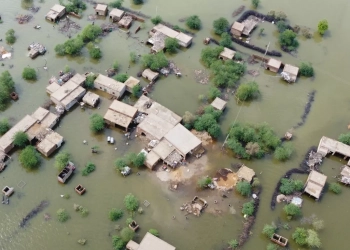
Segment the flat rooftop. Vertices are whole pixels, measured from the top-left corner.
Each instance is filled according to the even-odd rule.
[[[149,113],[145,118],[138,126],[138,128],[139,128],[158,140],[161,140],[167,132],[169,132],[174,126],[174,125],[170,123],[156,115],[152,113]]]
[[[115,111],[110,109],[109,108],[104,116],[104,119],[115,124],[119,125],[119,126],[127,128],[130,124],[131,123],[133,118],[121,113]]]
[[[307,180],[305,190],[303,190],[317,199],[321,196],[322,191],[326,183],[327,178],[328,177],[314,170],[312,170],[309,175]]]
[[[101,74],[99,74],[97,78],[96,78],[94,82],[101,85],[116,91],[118,92],[122,92],[124,90],[125,86],[125,84],[117,81],[111,78]]]
[[[236,52],[235,51],[228,48],[224,47],[224,49],[220,54],[220,56],[230,59],[233,59]]]
[[[51,97],[55,99],[60,102],[61,101],[66,97],[72,92],[80,86],[72,81],[69,81],[67,82],[61,86],[60,87],[60,88],[51,94]]]
[[[155,146],[151,152],[153,152],[157,154],[162,160],[165,160],[175,149],[175,147],[170,143],[166,140],[163,139]]]
[[[222,111],[226,106],[227,102],[218,97],[217,96],[211,104],[211,106],[218,110]]]
[[[139,245],[139,248],[136,250],[175,250],[176,248],[163,240],[147,232],[146,234]]]
[[[317,152],[323,155],[324,156],[330,152],[339,153],[345,156],[350,157],[350,146],[345,144],[338,141],[325,136],[323,136],[320,141],[318,147]]]
[[[281,66],[282,62],[273,58],[270,58],[267,64],[268,66],[279,69]]]
[[[113,8],[110,12],[109,15],[111,16],[122,17],[124,15],[124,11],[117,8]]]

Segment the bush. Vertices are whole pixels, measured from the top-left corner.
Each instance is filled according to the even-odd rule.
[[[291,30],[288,29],[281,33],[280,32],[279,38],[279,42],[283,50],[284,49],[290,51],[292,51],[296,49],[299,45],[298,41],[296,39],[296,34]]]
[[[229,48],[232,46],[232,42],[231,37],[229,34],[230,33],[225,32],[221,34],[220,46],[226,47]]]
[[[228,60],[224,61],[220,60],[218,60],[213,63],[212,63],[210,68],[212,72],[214,85],[218,87],[233,87],[239,80],[244,74],[246,68],[244,64],[238,63],[232,60]]]
[[[2,135],[6,133],[10,128],[11,127],[8,121],[8,119],[4,118],[1,120],[0,121],[0,135]]]
[[[260,0],[251,0],[252,4],[255,9],[259,6]]]
[[[199,188],[203,189],[208,187],[208,184],[209,186],[212,182],[212,179],[209,177],[202,177],[202,178],[198,180],[197,184]]]
[[[302,63],[300,67],[300,73],[301,75],[306,77],[310,77],[314,76],[314,70],[312,66],[310,65],[312,64]]]
[[[217,61],[220,54],[224,49],[221,45],[220,47],[207,47],[201,51],[201,59],[204,64],[206,67],[210,67],[213,63]]]
[[[186,111],[185,112],[185,113],[182,120],[183,120],[184,125],[187,129],[191,129],[192,128],[194,123],[196,119],[196,116],[191,113],[192,112]]]
[[[15,31],[12,29],[9,30],[5,33],[6,37],[6,39],[5,37],[7,43],[11,44],[15,43],[16,39],[15,35]]]
[[[144,67],[149,68],[152,70],[158,70],[161,68],[168,66],[169,63],[163,52],[159,52],[161,53],[153,54],[146,54],[142,56],[142,62]]]
[[[341,187],[339,184],[334,182],[335,183],[331,183],[329,187],[330,191],[331,191],[336,194],[340,194],[342,192]]]
[[[209,100],[213,100],[217,97],[220,97],[221,96],[221,92],[218,88],[214,87],[210,87],[208,94],[208,96],[207,94]]]
[[[40,156],[39,154],[33,146],[26,146],[21,152],[19,156],[19,161],[22,165],[25,168],[30,170],[36,168],[40,165]]]
[[[89,162],[90,163],[87,163],[85,167],[82,171],[82,175],[85,176],[86,176],[92,172],[96,169],[96,167],[93,163]]]
[[[63,151],[59,153],[55,156],[55,167],[60,171],[62,171],[68,163],[70,160],[70,154],[68,152],[64,151]]]
[[[171,38],[169,37],[165,39],[165,47],[167,52],[172,53],[176,53],[177,49],[179,48],[179,44],[177,39],[175,38]]]
[[[260,180],[256,177],[253,178],[252,186],[253,188],[258,187],[261,185]]]
[[[57,211],[57,215],[59,222],[63,222],[67,221],[70,217],[68,213],[65,209],[58,209]]]
[[[71,55],[78,55],[81,51],[84,45],[84,43],[81,37],[79,35],[78,37],[70,39],[63,43],[65,44],[60,44],[56,45],[55,50],[55,51],[58,55],[63,56],[66,54]]]
[[[303,190],[304,188],[304,183],[300,180],[294,180],[294,187],[295,191],[298,191],[299,192]]]
[[[130,225],[133,221],[133,219],[131,218],[127,218],[126,221],[126,225]]]
[[[120,233],[121,239],[126,243],[133,239],[135,235],[135,232],[128,227],[124,228],[123,228]]]
[[[297,206],[291,203],[287,205],[285,205],[283,209],[287,216],[292,216],[290,217],[297,216],[301,215],[301,209]]]
[[[14,86],[14,82],[11,75],[10,75],[9,71],[5,70],[7,71],[2,72],[0,76],[0,110],[4,110],[7,106],[11,99],[10,98],[10,93],[15,90]]]
[[[259,87],[257,83],[253,81],[254,82],[250,82],[241,84],[240,85],[237,90],[236,96],[242,101],[247,101],[252,99],[256,97],[259,93]]]
[[[278,250],[278,248],[279,250],[278,245],[271,243],[268,244],[266,249],[269,250]]]
[[[242,212],[244,215],[248,215],[249,216],[253,215],[255,207],[254,204],[254,202],[252,201],[248,202],[243,204]]]
[[[133,88],[132,86],[132,90],[131,92],[132,96],[136,97],[137,98],[141,96],[142,92],[142,86],[139,84],[135,85]]]
[[[113,8],[121,8],[123,1],[124,0],[116,0],[116,1],[109,3],[109,6]]]
[[[109,219],[112,221],[116,221],[123,217],[124,212],[121,209],[113,208],[109,211]]]
[[[136,167],[141,167],[143,165],[146,158],[145,154],[141,152],[139,154],[133,153],[128,154],[126,157],[128,161],[128,163],[134,164],[132,165]]]
[[[81,216],[84,217],[88,216],[89,212],[90,211],[86,208],[82,208],[80,211]]]
[[[90,129],[95,133],[101,132],[104,128],[104,121],[102,116],[98,114],[93,114],[90,118]]]
[[[90,57],[94,59],[100,59],[102,56],[102,52],[99,47],[95,47],[97,46],[94,47],[90,49],[89,50]]]
[[[328,21],[326,20],[321,20],[318,24],[318,30],[319,34],[324,35],[324,34],[328,29]]]
[[[230,241],[229,240],[228,244],[230,248],[235,249],[237,248],[239,244],[237,240],[235,239],[234,239]]]
[[[292,235],[293,240],[300,246],[303,246],[307,244],[307,242],[306,240],[308,235],[306,229],[298,227],[297,227],[293,234]]]
[[[22,73],[22,75],[23,79],[28,80],[36,80],[37,78],[36,72],[34,68],[26,67],[25,67]]]
[[[271,238],[273,235],[277,230],[277,228],[275,224],[273,223],[269,224],[265,224],[263,228],[262,233],[269,238]]]
[[[156,25],[162,22],[163,21],[161,17],[159,15],[153,18],[151,18],[151,22],[155,25]]]
[[[135,211],[137,210],[139,206],[139,202],[137,198],[132,194],[129,194],[125,196],[124,200],[124,204],[127,210],[131,212]]]
[[[112,240],[113,249],[118,250],[124,250],[127,243],[126,243],[118,236],[114,236],[113,235]]]
[[[14,146],[21,147],[19,148],[24,148],[29,142],[28,135],[25,133],[21,131],[19,131],[15,133],[12,139],[13,139],[13,142]]]
[[[190,28],[195,30],[199,30],[201,27],[201,21],[197,15],[195,15],[188,17],[186,20],[186,25]]]
[[[120,158],[116,160],[115,163],[116,169],[120,171],[123,170],[124,167],[128,165],[127,161],[123,158]]]
[[[144,1],[142,0],[133,0],[133,3],[136,5],[143,4]]]
[[[221,17],[221,18],[214,20],[213,25],[215,34],[220,35],[223,33],[228,31],[229,26],[229,22],[225,18]]]
[[[159,233],[158,230],[154,229],[149,229],[149,231],[148,232],[157,237],[159,237]]]
[[[236,191],[237,191],[243,196],[250,196],[251,192],[251,185],[246,181],[239,181],[236,186]]]
[[[306,239],[307,245],[312,248],[320,248],[321,246],[322,245],[317,232],[311,229],[308,229],[307,231],[308,235]]]
[[[91,74],[87,76],[85,82],[85,87],[89,89],[93,89],[94,87],[94,81],[96,78],[96,76]]]
[[[287,23],[285,21],[281,20],[277,22],[276,25],[279,32],[280,33],[284,32],[288,27]]]
[[[102,30],[100,26],[96,25],[89,24],[83,29],[80,35],[83,41],[83,42],[87,42],[94,41],[101,33],[102,35]]]
[[[304,187],[304,185],[302,181],[300,180],[295,180],[284,178],[283,178],[280,180],[281,184],[280,189],[279,189],[281,193],[287,195],[291,194],[296,191],[302,191]]]
[[[285,143],[281,146],[277,147],[274,153],[274,157],[278,160],[280,161],[284,161],[288,160],[291,156],[294,150],[293,146],[292,145],[290,142],[286,142],[288,143]]]
[[[124,73],[119,73],[121,74],[117,74],[114,78],[115,80],[123,83],[130,77],[128,75]]]
[[[137,61],[137,56],[135,52],[130,52],[129,57],[130,55],[130,60],[132,63],[136,63]]]
[[[340,136],[338,138],[339,141],[345,144],[350,145],[350,132],[345,134],[340,134]]]
[[[112,66],[115,71],[117,71],[118,70],[120,66],[117,60],[116,60],[113,64]]]

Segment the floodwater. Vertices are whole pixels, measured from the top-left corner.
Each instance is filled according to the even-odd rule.
[[[43,159],[40,168],[33,172],[28,172],[21,167],[18,161],[18,150],[12,153],[13,160],[8,167],[0,176],[0,188],[6,185],[15,187],[15,193],[10,200],[10,205],[0,205],[0,249],[10,250],[65,249],[77,249],[77,239],[84,238],[88,240],[85,249],[112,249],[110,236],[117,233],[114,228],[117,224],[124,225],[127,214],[118,222],[109,222],[108,212],[112,207],[123,208],[123,197],[130,192],[136,195],[142,203],[145,199],[152,204],[144,210],[144,214],[135,216],[136,221],[142,226],[135,241],[140,240],[148,229],[153,228],[159,230],[161,237],[181,250],[220,249],[226,246],[226,242],[238,237],[243,219],[239,211],[243,200],[233,192],[224,200],[218,199],[224,211],[219,216],[206,212],[199,219],[189,215],[188,221],[179,209],[180,205],[192,198],[196,191],[192,186],[181,187],[175,192],[169,191],[168,184],[159,180],[154,173],[144,170],[123,179],[113,168],[114,160],[130,151],[136,152],[142,148],[142,143],[135,137],[127,147],[124,135],[121,131],[106,129],[103,135],[92,135],[89,130],[89,116],[93,113],[104,114],[111,100],[104,98],[99,109],[84,111],[77,107],[64,116],[56,130],[66,139],[62,149],[70,152],[78,170],[65,186],[57,182],[53,158]],[[297,65],[304,61],[312,63],[316,72],[315,80],[300,78],[297,83],[289,85],[264,70],[260,70],[260,75],[255,79],[260,86],[261,96],[257,101],[241,106],[230,96],[228,107],[220,121],[222,129],[225,133],[234,120],[242,122],[268,122],[280,136],[299,122],[310,91],[317,90],[315,100],[305,125],[295,130],[293,141],[296,151],[291,160],[285,163],[277,162],[268,157],[245,163],[256,171],[263,187],[260,207],[252,234],[244,249],[265,249],[269,241],[261,235],[263,225],[279,218],[286,223],[281,204],[277,206],[275,211],[270,210],[270,199],[277,181],[286,170],[298,166],[308,148],[317,144],[322,135],[336,138],[347,130],[350,99],[348,93],[347,70],[350,66],[348,44],[350,39],[348,29],[350,5],[347,0],[339,0],[337,5],[330,1],[303,0],[287,1],[272,0],[262,2],[258,10],[265,13],[271,10],[280,10],[286,13],[291,24],[305,25],[315,31],[319,19],[329,20],[330,30],[323,38],[316,34],[309,40],[301,39],[297,57],[283,53],[282,61]],[[138,39],[128,38],[124,32],[115,31],[103,38],[100,43],[104,58],[98,61],[90,60],[86,48],[80,58],[57,57],[54,52],[55,45],[66,40],[68,36],[58,32],[58,27],[44,20],[44,15],[57,0],[34,1],[34,5],[42,7],[30,23],[19,25],[14,18],[20,14],[28,14],[26,2],[2,0],[0,12],[4,23],[0,24],[0,38],[5,38],[5,32],[12,27],[16,31],[17,40],[13,47],[13,58],[5,61],[1,70],[9,70],[15,80],[20,99],[0,114],[1,118],[6,117],[15,123],[26,114],[31,113],[48,99],[45,89],[51,76],[56,74],[66,65],[81,73],[88,71],[104,73],[117,59],[121,65],[121,71],[135,76],[141,68],[140,63],[129,67],[129,52],[134,51],[138,54],[148,53],[149,48],[139,42],[146,39],[146,32],[153,26],[148,20],[142,30],[135,35]],[[203,29],[196,33],[192,47],[171,57],[184,75],[180,80],[172,76],[158,80],[151,97],[179,114],[183,114],[187,110],[194,112],[199,105],[197,98],[199,94],[204,94],[210,86],[195,83],[194,70],[203,68],[199,61],[200,52],[204,47],[201,40],[212,35],[212,21],[222,16],[233,22],[231,13],[242,4],[250,9],[250,1],[238,1],[226,0],[216,1],[183,0],[173,1],[149,0],[142,6],[131,6],[131,1],[126,0],[124,5],[141,11],[149,16],[161,15],[166,21],[183,26],[178,19],[195,14],[199,15],[203,23]],[[350,190],[343,188],[343,193],[339,196],[326,192],[318,203],[306,196],[302,210],[305,217],[314,214],[325,221],[326,228],[320,233],[323,249],[348,249],[343,243],[346,239],[348,204],[346,197],[350,195]],[[216,144],[208,147],[207,175],[239,161],[219,151],[224,139],[224,135]],[[270,49],[278,50],[276,33],[272,25],[264,23],[265,37],[254,36],[251,42],[263,46],[270,42]],[[343,163],[337,156],[325,160],[321,168],[327,176],[331,183]],[[33,218],[25,228],[19,228],[18,224],[29,211],[39,204],[44,199],[51,203],[44,211]],[[33,41],[42,42],[49,51],[33,61],[27,56],[27,46]],[[28,65],[38,69],[39,80],[33,82],[24,81],[21,77],[22,69]],[[59,208],[65,208],[72,218],[64,224],[57,222],[55,214]],[[96,171],[84,178],[79,172],[89,160],[97,165]],[[91,211],[87,218],[83,218],[72,209],[75,202]],[[73,19],[83,26],[88,24],[87,16],[94,11],[89,4],[81,20]],[[87,188],[87,193],[79,197],[73,190],[79,183]],[[215,191],[203,191],[198,194],[205,198],[219,196]],[[290,239],[293,229],[300,223],[293,220],[290,231],[279,232]],[[90,146],[99,145],[101,152],[97,155],[91,155]],[[115,146],[107,145],[106,135],[112,135],[116,140]],[[230,203],[238,213],[233,215],[226,211]],[[238,46],[234,46],[245,55],[253,52]],[[53,219],[44,221],[43,213],[49,213]],[[67,193],[72,197],[67,200],[59,196]],[[23,188],[17,187],[20,181],[27,183]],[[252,80],[252,76],[246,75],[242,81]],[[109,20],[96,20],[96,26]],[[33,29],[33,25],[42,25],[40,30]],[[131,29],[132,34],[138,25],[134,23]],[[46,59],[48,70],[43,70]],[[9,48],[3,40],[0,45]],[[297,249],[292,242],[289,248]],[[87,140],[89,145],[83,145],[83,140]],[[208,208],[216,206],[211,202]]]

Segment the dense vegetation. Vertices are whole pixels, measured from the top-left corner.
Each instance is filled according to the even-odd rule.
[[[232,46],[232,42],[230,34],[226,32],[225,32],[221,34],[221,39],[219,43],[220,45],[221,46],[229,48]]]
[[[307,246],[313,248],[320,248],[321,246],[322,245],[317,232],[311,229],[308,229],[297,227],[293,234],[292,235],[293,240],[300,246]]]
[[[11,127],[7,118],[2,118],[4,119],[0,120],[0,135],[2,135],[6,133],[10,128]]]
[[[57,214],[57,215],[59,222],[63,222],[67,221],[70,217],[68,213],[65,209],[58,209]]]
[[[85,176],[86,176],[94,171],[96,168],[95,164],[94,164],[90,162],[88,162],[85,167],[82,171],[82,175]]]
[[[297,34],[292,31],[293,30],[287,29],[286,30],[279,34],[279,42],[282,49],[288,51],[294,51],[299,45],[299,43],[296,38]]]
[[[158,70],[164,67],[168,66],[169,63],[163,52],[159,52],[161,53],[153,54],[146,54],[142,56],[142,62],[144,67],[149,68],[152,70]]]
[[[214,20],[213,25],[214,30],[215,34],[220,35],[228,30],[229,26],[229,24],[228,20],[222,17],[221,18]]]
[[[250,196],[252,188],[249,182],[245,181],[239,181],[236,185],[236,191],[240,193],[243,196]]]
[[[22,74],[22,78],[26,80],[35,80],[37,79],[37,75],[35,69],[30,67],[25,67],[23,70]]]
[[[290,143],[292,142],[288,142],[283,144],[282,145],[277,147],[274,153],[275,160],[276,159],[281,161],[285,161],[289,159],[293,153],[294,149],[292,144]]]
[[[91,58],[96,59],[100,59],[102,56],[102,52],[100,48],[96,46],[93,47],[89,49],[89,54]]]
[[[55,158],[55,167],[60,171],[62,171],[68,163],[69,162],[71,157],[69,153],[65,151],[62,151],[56,155]]]
[[[66,7],[66,12],[73,12],[77,14],[81,14],[83,10],[87,9],[86,8],[86,4],[81,0],[68,0],[69,3],[65,4],[64,4],[63,0],[61,0],[59,1],[60,5],[62,5]]]
[[[197,182],[197,184],[200,189],[204,189],[208,187],[212,182],[212,179],[209,177],[208,176],[200,178]]]
[[[29,139],[27,134],[25,132],[19,131],[15,133],[12,139],[13,139],[13,142],[14,146],[18,147],[23,148],[29,143]]]
[[[289,195],[293,193],[294,192],[299,192],[303,190],[304,185],[302,181],[300,180],[296,180],[284,178],[283,177],[280,181],[281,184],[279,189],[282,194]]]
[[[254,201],[250,201],[243,204],[242,212],[244,215],[248,215],[249,216],[253,215],[255,207],[254,205]]]
[[[98,114],[94,113],[90,118],[90,128],[92,132],[96,133],[101,132],[104,128],[104,120],[102,116]]]
[[[139,207],[139,202],[137,198],[132,194],[129,194],[125,196],[124,200],[124,204],[126,208],[129,212],[133,212],[137,210]]]
[[[319,34],[324,35],[324,34],[328,29],[328,21],[326,20],[321,20],[318,24],[318,30]]]
[[[277,228],[277,226],[273,223],[269,224],[265,224],[263,228],[262,232],[266,237],[270,238],[272,237],[275,232],[276,234]]]
[[[153,18],[151,18],[151,22],[155,25],[156,25],[162,22],[163,21],[161,17],[159,15]]]
[[[259,6],[260,0],[251,0],[252,4],[255,9]]]
[[[85,86],[85,87],[89,89],[93,89],[94,87],[94,80],[96,79],[96,75],[92,74],[90,74],[86,77]]]
[[[290,203],[290,204],[285,205],[283,209],[286,214],[288,217],[290,219],[294,217],[300,216],[301,214],[301,209],[297,206],[294,204]]]
[[[109,3],[109,6],[113,8],[121,8],[123,1],[124,0],[116,0],[114,1]]]
[[[176,53],[178,48],[179,48],[179,44],[177,39],[175,38],[171,38],[169,37],[165,39],[165,47],[167,52],[172,53]]]
[[[288,24],[283,20],[281,20],[277,22],[276,25],[279,32],[279,33],[283,33],[288,27]]]
[[[4,110],[7,106],[11,99],[10,97],[11,91],[12,93],[15,89],[14,84],[15,86],[15,84],[10,73],[6,70],[7,71],[2,72],[0,76],[0,110]]]
[[[246,83],[244,83],[240,84],[237,90],[236,95],[240,101],[248,101],[257,97],[260,92],[259,93],[259,88],[258,84],[254,81]]]
[[[195,15],[188,17],[186,20],[186,25],[190,28],[195,30],[199,30],[201,27],[201,21],[197,15]]]
[[[300,68],[300,73],[301,75],[306,77],[310,77],[314,76],[314,70],[310,63],[301,63]]]
[[[130,77],[128,75],[124,73],[119,73],[121,74],[117,74],[114,78],[115,80],[123,83]]]
[[[199,114],[193,122],[194,123],[189,123],[188,124],[189,120],[184,121],[187,128],[191,128],[193,126],[198,131],[207,131],[212,137],[217,138],[221,133],[221,129],[218,123],[218,121],[222,113],[221,111],[216,110],[211,106],[210,105],[204,108],[204,112],[200,115]]]
[[[8,30],[5,34],[7,36],[5,37],[6,41],[8,44],[12,44],[15,43],[16,39],[15,32],[13,29]]]
[[[132,90],[131,92],[132,96],[136,97],[136,98],[141,96],[142,92],[142,86],[139,84],[135,85],[133,88],[132,86]]]
[[[115,161],[115,165],[117,170],[121,171],[125,168],[124,167],[132,165],[132,166],[136,167],[140,167],[143,165],[146,158],[145,154],[143,153],[139,153],[137,154],[132,152],[128,154],[121,158],[119,158]]]
[[[40,164],[40,156],[39,154],[33,146],[30,145],[28,146],[22,150],[19,156],[19,160],[23,167],[27,169],[33,169],[37,168]]]
[[[339,141],[345,144],[350,145],[350,132],[349,132],[345,134],[340,134],[340,136],[338,138]]]
[[[115,221],[121,218],[121,216],[122,218],[124,213],[123,210],[115,208],[113,208],[109,211],[109,215],[108,216],[111,221]]]
[[[329,189],[331,191],[336,194],[340,194],[342,192],[341,187],[338,183],[334,182],[330,184]]]

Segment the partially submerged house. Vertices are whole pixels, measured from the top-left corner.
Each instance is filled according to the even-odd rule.
[[[123,95],[126,89],[126,85],[111,78],[101,74],[100,73],[96,79],[95,79],[94,83],[94,87],[97,89],[101,90],[110,94],[114,96],[118,99]]]
[[[323,136],[320,141],[317,149],[317,153],[319,153],[324,157],[328,155],[326,154],[332,153],[333,156],[336,153],[340,154],[344,156],[344,159],[346,159],[350,157],[350,146],[343,143],[327,137],[325,136]],[[347,164],[348,165],[350,166],[350,159]]]
[[[59,173],[57,177],[59,182],[64,184],[73,173],[75,169],[75,167],[74,163],[70,162],[68,162],[68,163],[63,170]]]
[[[46,47],[39,43],[34,43],[34,42],[28,46],[29,53],[29,57],[33,59],[37,57],[39,55],[44,55],[46,52]]]
[[[60,148],[63,142],[63,137],[56,132],[55,132],[50,129],[48,129],[47,128],[48,132],[42,140],[36,145],[37,150],[41,153],[47,157],[49,157],[56,149]]]
[[[212,103],[210,105],[214,108],[220,111],[223,111],[225,108],[227,104],[227,102],[223,100],[218,97],[216,97]]]
[[[255,177],[255,171],[253,169],[246,167],[248,166],[242,165],[238,171],[237,170],[237,175],[238,179],[247,181],[247,182],[251,183],[251,180],[252,182],[254,175]]]
[[[149,34],[152,38],[157,32],[159,32],[163,34],[167,37],[174,38],[178,41],[179,45],[186,48],[190,46],[193,38],[185,33],[176,31],[162,24],[157,24],[157,25],[153,27]],[[153,45],[152,40],[147,41]]]
[[[150,169],[153,170],[154,167],[160,160],[161,159],[159,155],[157,154],[152,150],[151,152],[150,150],[150,152],[146,154],[146,158],[144,164],[146,166]]]
[[[100,96],[92,92],[88,91],[84,96],[82,100],[83,102],[92,107],[96,107],[99,102],[100,98],[98,97]]]
[[[266,69],[276,73],[278,72],[282,64],[282,62],[276,59],[272,58],[270,58],[267,63],[266,65]]]
[[[126,91],[129,91],[127,92],[132,93],[133,86],[134,87],[138,85],[140,85],[140,80],[137,79],[137,78],[130,76],[124,83],[126,86]]]
[[[305,184],[305,188],[304,191],[305,192],[317,199],[319,199],[321,195],[323,189],[326,183],[327,178],[328,177],[324,175],[312,169]]]
[[[45,129],[52,129],[57,123],[59,119],[59,116],[41,107],[40,107],[31,115],[35,120],[36,118],[36,123],[31,126],[26,132],[30,141],[34,139],[41,140],[42,137],[47,133]]]
[[[50,21],[55,22],[59,20],[66,12],[66,8],[64,6],[57,4],[55,4],[46,15],[45,17]]]
[[[46,87],[46,92],[50,95],[56,91],[61,87],[58,83],[54,82],[53,82]]]
[[[288,64],[287,63],[284,67],[283,72],[281,74],[284,79],[288,82],[295,82],[297,78],[299,70],[299,68],[295,66]]]
[[[246,36],[249,36],[251,32],[255,29],[260,19],[252,15],[242,22],[243,26],[244,24],[244,30],[243,28],[242,34]]]
[[[131,250],[176,250],[176,247],[173,246],[161,239],[148,232],[146,234],[140,243],[141,244],[138,244],[135,242],[131,240],[127,243],[126,248],[126,249]]]
[[[340,174],[340,178],[338,180],[342,183],[346,185],[350,185],[350,167],[349,167],[345,165],[345,166],[342,167],[342,170]]]
[[[142,77],[143,77],[151,82],[154,82],[159,77],[159,73],[157,72],[155,72],[150,69],[145,69],[142,73]]]
[[[113,8],[109,13],[109,17],[113,22],[117,22],[123,17],[125,12],[124,11],[117,8]]]
[[[224,60],[233,60],[234,56],[236,52],[235,51],[228,48],[224,47],[224,49],[219,55],[219,59]]]
[[[105,122],[110,125],[123,127],[127,131],[129,127],[137,112],[137,108],[136,108],[125,103],[120,101],[114,100],[108,109],[104,117]]]
[[[150,140],[161,140],[167,132],[169,132],[175,125],[168,122],[168,121],[157,115],[152,113],[149,113],[145,118],[137,127],[136,132],[138,135],[142,135],[145,136]]]
[[[243,24],[239,22],[234,22],[234,23],[231,28],[231,34],[238,37],[241,37],[242,33],[244,29],[244,24]]]
[[[126,15],[124,15],[122,19],[118,22],[118,26],[122,28],[129,29],[131,27],[133,19],[132,16]]]
[[[96,8],[95,6],[95,11],[96,15],[105,16],[107,15],[108,9],[108,5],[104,4],[97,4]]]
[[[153,36],[150,37],[147,42],[148,43],[154,45],[151,48],[151,52],[153,53],[157,53],[163,51],[165,48],[165,39],[168,37],[162,33],[158,31],[154,33]]]

